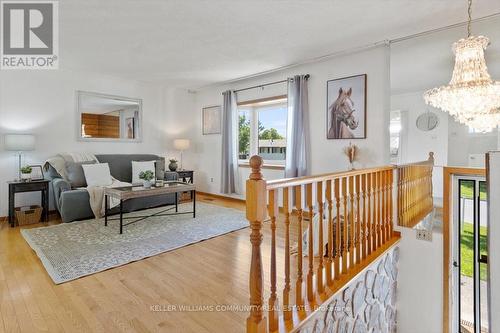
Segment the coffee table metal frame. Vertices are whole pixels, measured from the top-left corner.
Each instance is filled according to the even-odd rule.
[[[108,225],[108,221],[119,220],[120,222],[120,234],[123,234],[123,227],[143,220],[155,216],[167,216],[174,215],[193,214],[194,219],[196,216],[196,192],[194,184],[192,184],[176,181],[169,181],[162,187],[151,187],[150,189],[142,188],[142,186],[131,186],[105,189],[105,213],[104,217],[106,226]],[[156,213],[148,215],[136,215],[128,217],[124,217],[123,206],[124,201],[131,199],[143,197],[148,197],[167,194],[174,193],[175,195],[175,204],[173,207],[169,207]],[[191,192],[193,207],[193,211],[183,212],[178,212],[178,194],[183,192]],[[109,216],[109,197],[120,199],[119,210],[119,217],[110,219]],[[123,221],[130,219],[135,219],[132,221],[124,224]],[[174,209],[175,209],[175,213],[165,213]]]

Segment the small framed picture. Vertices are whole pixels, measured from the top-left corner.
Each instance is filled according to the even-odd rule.
[[[327,81],[327,139],[366,139],[366,114],[367,74],[353,76]]]
[[[43,170],[41,165],[30,165],[30,166],[32,169],[31,176],[31,180],[43,180],[44,178]]]
[[[221,106],[213,106],[209,107],[202,108],[202,121],[203,135],[217,134],[221,133],[222,122],[221,111]]]

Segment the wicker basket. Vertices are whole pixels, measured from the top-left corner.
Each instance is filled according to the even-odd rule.
[[[38,223],[40,222],[42,213],[42,209],[41,207],[36,205],[31,205],[33,206],[29,206],[19,207],[15,208],[15,213],[17,221],[19,226],[31,224]]]

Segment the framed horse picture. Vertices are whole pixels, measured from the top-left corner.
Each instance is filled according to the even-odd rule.
[[[327,139],[366,139],[366,89],[367,75],[364,74],[337,79],[327,81]]]

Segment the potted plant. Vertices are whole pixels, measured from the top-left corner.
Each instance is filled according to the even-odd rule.
[[[170,164],[168,166],[170,171],[176,171],[178,167],[177,162],[177,160],[175,159],[170,159]]]
[[[152,182],[150,182],[154,179],[154,175],[153,171],[149,170],[145,171],[140,172],[139,177],[140,179],[144,180],[143,186],[146,188],[150,188],[152,186]]]
[[[25,166],[20,169],[21,173],[21,180],[24,181],[30,181],[31,179],[32,167],[28,166]]]

